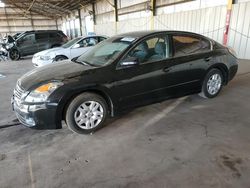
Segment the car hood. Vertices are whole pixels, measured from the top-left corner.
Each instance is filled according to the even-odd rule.
[[[65,48],[59,47],[55,47],[57,48],[53,48],[42,51],[35,54],[34,56],[39,56],[37,55],[42,56],[52,54],[56,54],[56,52],[65,50]]]
[[[72,62],[68,60],[64,60],[66,61],[62,61],[44,66],[39,68],[33,69],[32,71],[28,72],[24,75],[18,80],[18,84],[25,90],[29,90],[34,87],[36,87],[41,84],[47,82],[54,80],[57,80],[62,81],[68,78],[72,78],[81,75],[84,71],[95,68],[90,66]]]

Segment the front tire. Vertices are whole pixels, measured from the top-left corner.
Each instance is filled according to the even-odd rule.
[[[17,49],[12,49],[14,50],[10,50],[9,55],[10,59],[15,61],[20,59],[21,56],[20,53]]]
[[[214,68],[210,70],[205,77],[204,82],[203,80],[202,90],[200,94],[199,95],[204,98],[213,98],[217,96],[221,90],[223,85],[223,77],[222,72],[218,69]]]
[[[66,123],[71,131],[81,134],[88,134],[93,132],[99,129],[103,126],[106,119],[108,113],[108,109],[106,101],[100,96],[96,94],[92,93],[84,93],[80,95],[79,95],[72,100],[68,107],[66,111]]]
[[[56,62],[66,60],[64,59],[68,59],[66,57],[62,56],[57,56],[55,59]]]

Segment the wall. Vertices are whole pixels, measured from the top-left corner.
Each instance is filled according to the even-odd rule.
[[[110,4],[114,3],[113,0],[109,0],[109,3],[105,0],[99,0],[95,5],[96,23],[94,26],[94,30],[96,34],[111,36],[117,34],[133,31],[148,30],[181,30],[199,33],[209,37],[221,43],[223,42],[223,36],[225,28],[227,8],[227,0],[198,0],[181,3],[181,0],[156,0],[156,16],[152,17],[151,12],[146,10],[146,0],[118,0],[118,22],[115,22],[114,8]],[[234,48],[240,58],[246,59],[250,59],[250,0],[237,0],[233,6],[231,22],[229,30],[228,45]],[[81,9],[82,30],[82,34],[86,36],[85,17],[91,15],[90,12],[93,10],[91,5]],[[170,6],[164,6],[162,5],[167,2],[172,3],[178,3]],[[64,18],[64,20],[69,20],[71,16]]]
[[[227,0],[198,0],[185,3],[157,8],[156,16],[152,17],[150,12],[146,11],[141,11],[129,14],[119,16],[119,22],[115,23],[113,18],[111,16],[107,22],[105,18],[100,19],[95,26],[95,32],[98,34],[105,34],[109,36],[130,31],[147,30],[155,29],[156,30],[181,30],[199,33],[209,37],[221,43],[223,42],[223,34],[225,29],[227,6]],[[234,48],[237,53],[239,58],[246,59],[250,59],[250,0],[239,0],[237,4],[233,5],[232,15],[229,32],[228,45]]]
[[[244,3],[240,3],[233,6],[231,22],[230,24],[229,37],[228,45],[234,48],[240,58],[249,59],[250,59],[250,2],[246,2]]]
[[[51,19],[32,13],[27,13],[25,16],[23,12],[16,8],[8,7],[4,7],[6,8],[0,8],[0,38],[8,34],[14,34],[18,32],[21,32],[29,30],[35,30],[56,29],[57,25],[56,20]]]

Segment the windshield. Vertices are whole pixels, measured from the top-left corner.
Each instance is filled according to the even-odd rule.
[[[22,37],[25,33],[26,32],[23,32],[19,34],[15,40],[17,40]]]
[[[90,50],[80,56],[77,60],[79,62],[86,63],[95,66],[103,66],[112,62],[126,49],[127,49],[130,44],[135,40],[135,38],[119,37],[112,37],[100,43],[94,47]]]
[[[82,38],[80,37],[73,39],[69,41],[60,47],[66,48],[69,48],[70,47]]]

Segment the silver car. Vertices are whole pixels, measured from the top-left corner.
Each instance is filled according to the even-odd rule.
[[[54,62],[63,60],[68,59],[72,59],[79,56],[84,53],[90,49],[98,43],[108,38],[105,36],[98,36],[94,35],[96,36],[78,37],[73,39],[69,41],[60,47],[50,49],[39,52],[35,54],[34,55],[32,61],[35,67],[40,67]]]

